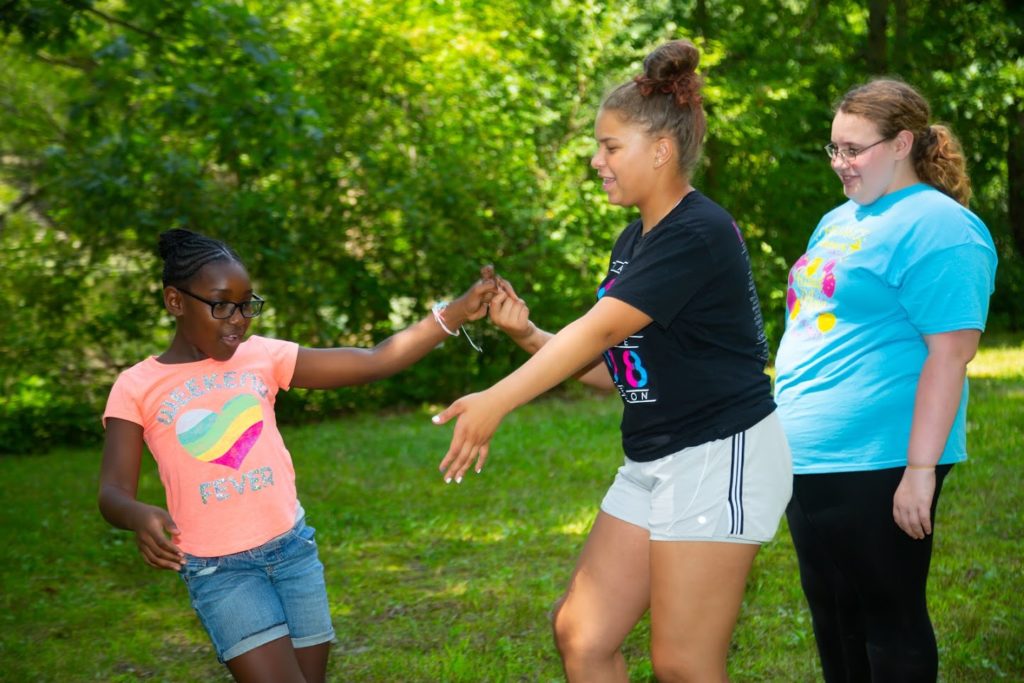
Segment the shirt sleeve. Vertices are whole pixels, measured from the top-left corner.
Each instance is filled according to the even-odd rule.
[[[274,380],[280,389],[288,390],[294,375],[299,345],[293,342],[260,337],[262,345],[270,357],[272,362]]]
[[[988,312],[990,296],[993,290],[996,264],[995,254],[983,245],[964,244],[935,252],[918,261],[906,271],[899,286],[898,297],[900,304],[906,311],[911,324],[923,335],[941,333],[964,329],[984,330]]]
[[[143,418],[137,401],[131,394],[127,377],[123,373],[117,379],[110,392],[102,418],[104,429],[107,424],[107,419],[112,417],[143,425]]]

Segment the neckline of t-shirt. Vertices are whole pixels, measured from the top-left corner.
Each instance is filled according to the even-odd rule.
[[[856,203],[850,200],[858,210],[873,212],[890,207],[901,200],[918,193],[936,189],[923,181],[917,182],[884,195],[883,195],[870,204],[862,205]]]
[[[684,194],[673,208],[656,224],[645,234],[643,230],[643,224],[642,219],[638,219],[639,230],[636,239],[638,244],[645,242],[658,228],[667,223],[672,216],[691,202],[691,198],[695,198],[700,192],[695,188],[693,188],[685,194]]]
[[[177,368],[202,364],[212,361],[213,362],[220,362],[210,357],[197,360],[178,363],[169,363],[160,361],[158,356],[152,355],[146,359],[162,368]]]
[[[150,355],[147,359],[162,368],[176,368],[197,365],[207,363],[219,364],[229,362],[237,357],[238,351],[245,342],[253,337],[247,336],[241,342],[233,355],[228,359],[224,361],[219,361],[211,357],[207,357],[202,359],[180,363],[167,363],[160,361],[158,356],[154,355]]]

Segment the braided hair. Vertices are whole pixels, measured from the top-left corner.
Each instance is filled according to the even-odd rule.
[[[164,263],[162,278],[164,287],[185,284],[198,273],[201,268],[209,263],[232,261],[242,265],[241,260],[235,251],[224,242],[184,229],[172,229],[161,234],[159,240],[159,253]]]

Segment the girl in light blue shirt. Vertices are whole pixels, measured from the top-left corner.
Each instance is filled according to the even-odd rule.
[[[793,265],[788,280],[786,329],[777,356],[776,402],[793,454],[794,494],[787,512],[826,681],[936,681],[937,650],[925,596],[935,510],[943,479],[954,463],[966,460],[967,362],[974,356],[985,322],[996,269],[996,252],[986,225],[967,208],[971,191],[959,143],[946,127],[929,124],[929,105],[912,87],[894,80],[876,80],[848,92],[837,106],[827,152],[849,200],[825,215],[811,236],[806,253]]]

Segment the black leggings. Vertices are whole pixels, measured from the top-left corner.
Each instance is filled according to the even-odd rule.
[[[932,534],[919,541],[911,538],[896,525],[892,515],[893,497],[904,472],[903,468],[872,471],[794,476],[793,496],[787,510],[787,519],[798,558],[802,586],[809,605],[825,681],[829,683],[934,683],[937,677],[938,660],[936,643],[926,604],[926,585],[932,549]],[[936,507],[943,481],[952,466],[947,464],[936,469],[936,489],[931,509],[934,530]]]

